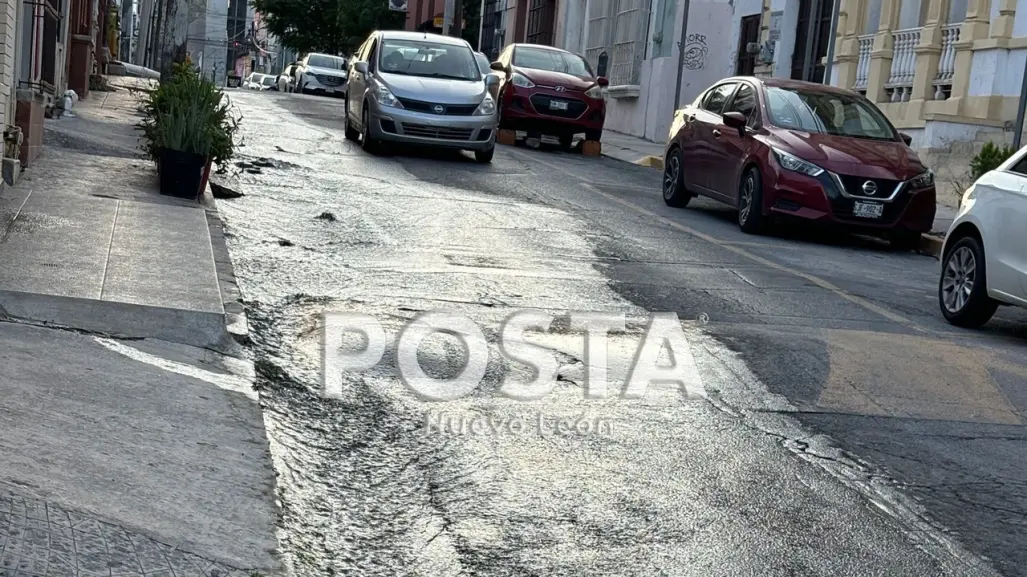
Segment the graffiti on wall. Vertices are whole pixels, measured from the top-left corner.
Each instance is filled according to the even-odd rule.
[[[688,34],[684,50],[684,60],[685,68],[691,70],[698,70],[703,69],[708,55],[708,49],[706,36],[701,34]]]

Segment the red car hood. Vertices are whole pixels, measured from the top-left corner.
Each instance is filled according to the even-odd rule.
[[[538,69],[517,67],[515,70],[519,73],[525,76],[534,83],[549,86],[564,86],[572,90],[585,91],[595,84],[595,80],[590,77],[581,77],[569,74]]]
[[[870,178],[877,178],[895,180],[906,180],[923,173],[926,169],[915,153],[902,142],[864,139],[780,129],[772,130],[774,145],[785,151],[835,173]]]

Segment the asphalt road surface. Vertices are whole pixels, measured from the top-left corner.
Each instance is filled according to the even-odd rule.
[[[959,331],[943,322],[936,303],[937,260],[896,251],[876,241],[783,225],[770,237],[738,232],[732,211],[704,200],[678,211],[662,204],[659,171],[565,152],[500,147],[492,165],[477,165],[469,155],[427,149],[372,157],[344,138],[340,99],[235,91],[231,95],[244,116],[239,160],[265,165],[223,179],[245,197],[220,201],[236,271],[249,309],[261,397],[278,472],[286,558],[297,574],[426,575],[854,576],[1027,575],[1027,446],[1023,418],[1027,409],[1026,314],[1005,307],[983,331]],[[610,381],[623,383],[648,312],[675,312],[681,320],[706,396],[689,399],[672,387],[652,387],[641,400],[585,397],[583,337],[560,320],[535,340],[554,351],[559,363],[558,385],[535,403],[509,399],[495,392],[505,375],[527,373],[499,355],[495,337],[508,314],[524,309],[548,312],[601,311],[627,313],[629,328],[609,340]],[[341,400],[321,396],[321,313],[347,311],[373,315],[391,336],[421,312],[441,309],[468,316],[484,331],[492,346],[486,378],[472,395],[443,403],[422,401],[399,382],[389,349],[375,369],[343,375]],[[437,334],[418,353],[433,377],[458,373],[463,349]],[[489,419],[490,427],[460,428],[476,419]]]

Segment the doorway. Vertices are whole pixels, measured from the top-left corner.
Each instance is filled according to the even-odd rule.
[[[553,38],[556,8],[556,0],[530,0],[527,22],[527,29],[526,42],[534,44],[547,45],[551,46],[553,43]]]
[[[754,76],[757,54],[748,52],[747,48],[750,43],[758,43],[760,30],[760,14],[746,16],[741,18],[739,41],[736,60],[736,76]]]
[[[824,66],[821,61],[826,57],[829,40],[831,19],[832,2],[837,0],[800,0],[794,47],[792,58],[791,78],[819,83],[823,81],[824,73]],[[807,62],[807,51],[810,57]]]

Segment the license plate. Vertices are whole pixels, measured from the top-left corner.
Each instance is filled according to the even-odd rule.
[[[549,107],[552,110],[568,110],[568,103],[564,101],[550,100]]]
[[[326,88],[326,93],[331,94],[333,94],[335,91],[335,89],[333,88]]]
[[[883,205],[878,203],[858,202],[854,202],[853,215],[857,217],[877,219],[881,217],[883,213]]]

